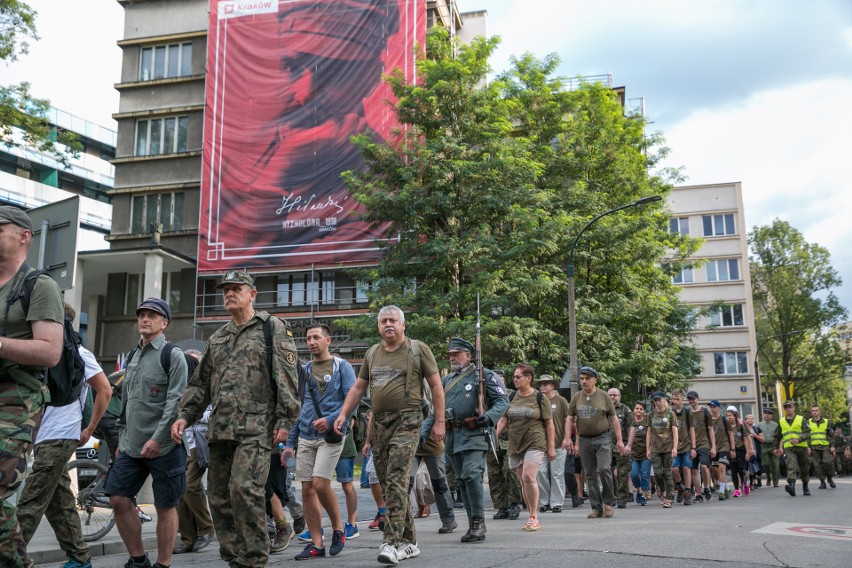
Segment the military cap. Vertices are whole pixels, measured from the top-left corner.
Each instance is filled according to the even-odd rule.
[[[792,400],[788,400],[784,402],[783,406],[784,408],[793,407],[795,406],[795,404]]]
[[[763,410],[763,414],[767,414],[774,415],[774,410],[770,408],[764,408]]]
[[[171,318],[171,313],[167,302],[159,298],[152,297],[143,301],[137,308],[136,312],[137,316],[144,309],[152,311],[161,315],[170,322]]]
[[[652,400],[660,399],[664,399],[666,398],[666,394],[661,391],[654,391],[651,396]]]
[[[29,216],[22,210],[16,207],[6,205],[8,206],[0,206],[0,224],[7,224],[11,223],[28,230],[32,232],[33,228],[32,222]]]
[[[560,381],[549,374],[541,374],[536,383],[538,386],[542,383],[549,382],[556,384],[558,387],[558,385]]]
[[[720,407],[720,403],[718,400],[714,399],[708,403],[708,406],[715,407]]]
[[[586,375],[594,378],[598,378],[598,374],[596,370],[591,367],[586,366],[579,368],[579,374],[582,375]]]
[[[254,288],[254,280],[252,276],[245,272],[241,271],[229,271],[224,276],[222,280],[217,284],[216,288],[219,289],[229,284],[240,284],[248,286],[250,288]]]
[[[698,393],[696,391],[692,390],[687,393],[687,399],[692,399],[692,398],[696,399],[700,398]]]
[[[465,351],[472,353],[475,351],[474,345],[467,341],[458,337],[454,337],[449,340],[448,347],[448,352]]]

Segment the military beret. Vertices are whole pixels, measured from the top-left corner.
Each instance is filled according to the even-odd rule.
[[[33,228],[32,222],[29,216],[22,210],[13,206],[0,206],[0,224],[7,224],[11,223],[28,230],[32,232]]]
[[[598,374],[596,370],[591,367],[586,366],[579,368],[579,374],[582,375],[586,375],[594,378],[598,378]]]
[[[454,337],[449,340],[448,347],[448,352],[461,351],[466,351],[472,353],[475,351],[474,345],[467,341],[461,338]]]
[[[216,287],[218,289],[230,284],[240,284],[248,286],[250,288],[254,288],[254,281],[252,276],[245,272],[239,271],[228,271]]]

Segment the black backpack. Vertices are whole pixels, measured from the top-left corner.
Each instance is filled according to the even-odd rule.
[[[46,383],[49,389],[50,399],[49,405],[57,407],[65,406],[79,400],[85,380],[85,365],[78,348],[81,344],[81,339],[79,335],[73,328],[73,320],[66,315],[64,319],[63,347],[61,358],[57,365],[46,370]],[[25,274],[23,283],[9,293],[6,305],[6,323],[4,328],[3,335],[7,334],[9,309],[15,301],[20,300],[24,314],[28,314],[33,289],[38,279],[42,274],[47,275],[44,271],[33,270],[24,262],[15,278],[22,273]]]
[[[167,342],[161,351],[160,359],[160,363],[164,373],[168,376],[170,372],[171,358],[171,354],[176,345]],[[187,365],[187,380],[189,380],[199,363],[199,361],[194,357],[183,352],[182,352]],[[138,350],[138,347],[134,347],[127,355],[125,365],[128,365],[132,358]]]

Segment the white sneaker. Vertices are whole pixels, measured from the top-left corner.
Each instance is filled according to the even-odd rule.
[[[383,543],[380,547],[380,552],[377,559],[378,562],[384,564],[390,564],[397,565],[399,560],[398,555],[397,548],[392,545],[387,543]]]
[[[404,543],[397,547],[397,558],[401,560],[413,558],[419,555],[420,551],[416,543]]]

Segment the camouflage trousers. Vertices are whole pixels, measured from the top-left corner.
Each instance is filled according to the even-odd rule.
[[[807,452],[807,447],[795,446],[793,447],[784,448],[784,452],[787,469],[787,477],[788,481],[795,481],[797,472],[803,484],[809,483],[809,462]]]
[[[508,452],[503,448],[497,450],[497,458],[490,450],[486,455],[489,490],[494,509],[504,509],[521,502],[521,491],[517,478],[509,468]]]
[[[630,455],[623,456],[616,450],[615,443],[613,443],[613,454],[611,466],[614,476],[614,487],[616,500],[620,502],[627,502],[629,495],[629,476],[632,464],[632,459]]]
[[[35,446],[32,469],[18,504],[18,517],[24,539],[28,544],[45,515],[62,550],[69,559],[74,559],[83,564],[90,559],[89,550],[83,539],[79,515],[76,508],[74,495],[71,489],[71,479],[67,471],[68,460],[74,455],[79,440],[47,440]]]
[[[372,438],[374,463],[387,508],[383,542],[397,546],[403,543],[416,543],[416,534],[409,499],[408,487],[410,467],[418,444],[422,414],[418,411],[388,412],[374,414]]]
[[[652,453],[652,461],[653,469],[660,498],[664,495],[669,499],[672,499],[674,495],[674,488],[672,472],[672,457],[671,452],[664,452],[662,453]]]
[[[265,508],[265,485],[268,475],[271,449],[257,440],[243,441],[209,441],[210,459],[208,470],[208,500],[214,527],[218,537],[220,556],[232,568],[246,568],[265,567],[268,561],[270,546],[267,530]]]
[[[822,483],[827,478],[833,478],[835,474],[834,461],[834,457],[831,453],[828,445],[820,447],[816,446],[811,446],[811,461],[813,464],[815,473]]]
[[[26,544],[20,529],[15,506],[9,502],[25,477],[27,463],[26,456],[31,446],[34,434],[40,421],[44,404],[44,390],[33,390],[23,387],[13,382],[0,382],[0,566],[16,568],[27,564]]]

